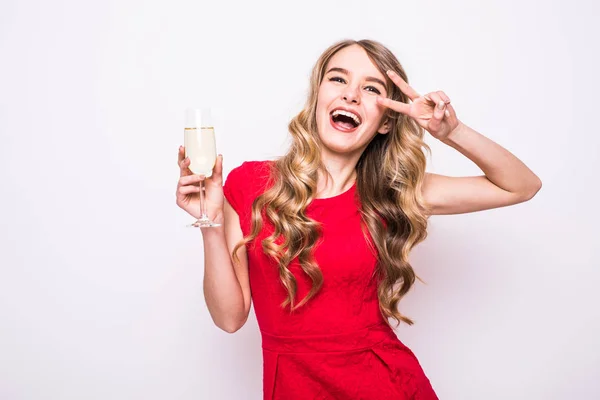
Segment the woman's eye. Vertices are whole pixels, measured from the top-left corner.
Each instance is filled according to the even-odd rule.
[[[333,77],[328,80],[330,81],[334,81],[342,83],[345,83],[345,80],[343,78],[339,77]]]
[[[369,86],[364,89],[367,89],[369,91],[371,91],[379,95],[382,93],[376,88],[372,86]]]
[[[329,77],[329,81],[332,81],[346,84],[346,80],[340,77],[335,76],[330,78]],[[377,94],[379,95],[382,93],[376,87],[372,86],[369,86],[365,87],[366,90]]]

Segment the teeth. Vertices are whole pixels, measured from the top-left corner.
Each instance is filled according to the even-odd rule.
[[[360,119],[356,114],[342,110],[335,110],[332,114],[333,118],[334,117],[338,115],[343,115],[351,118],[355,121],[357,126],[360,125]]]

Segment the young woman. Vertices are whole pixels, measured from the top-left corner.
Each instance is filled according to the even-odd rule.
[[[541,180],[509,151],[460,122],[448,96],[440,91],[421,95],[409,86],[402,66],[389,50],[375,41],[342,41],[325,50],[313,68],[307,105],[288,125],[293,142],[287,154],[276,161],[248,161],[231,171],[222,187],[222,156],[218,157],[212,176],[206,179],[208,217],[224,224],[221,228],[202,228],[205,260],[204,289],[206,303],[216,326],[228,332],[235,332],[246,322],[252,300],[262,336],[264,371],[263,379],[264,399],[437,399],[436,395],[413,353],[398,340],[388,320],[413,322],[398,311],[398,303],[415,282],[415,273],[408,260],[410,250],[426,237],[427,220],[430,215],[466,213],[515,204],[531,199],[541,187]],[[485,175],[474,177],[451,177],[426,173],[424,130],[475,162]],[[177,190],[177,205],[198,218],[198,181],[206,178],[191,174],[183,147],[178,150],[181,173]]]

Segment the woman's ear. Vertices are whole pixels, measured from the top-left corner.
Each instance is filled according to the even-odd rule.
[[[377,132],[380,134],[386,134],[390,132],[391,128],[391,120],[388,118],[387,117],[383,123],[382,123]]]

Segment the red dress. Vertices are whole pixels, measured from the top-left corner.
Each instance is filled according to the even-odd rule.
[[[380,314],[375,280],[372,276],[376,265],[376,259],[369,249],[362,233],[355,184],[351,189],[335,197],[314,200],[307,209],[307,215],[323,224],[322,240],[315,252],[315,258],[323,274],[324,282],[320,292],[294,313],[280,307],[287,293],[280,281],[277,264],[262,252],[260,241],[272,232],[272,226],[267,220],[259,237],[247,246],[249,277],[255,313],[262,337],[264,400],[360,400],[411,399],[428,400],[437,398],[416,357],[398,338]],[[244,163],[230,172],[224,185],[224,195],[239,215],[243,235],[249,235],[251,227],[251,206],[254,199],[268,188],[270,161],[253,161]],[[289,267],[299,283],[296,304],[309,292],[312,283],[295,260]]]

